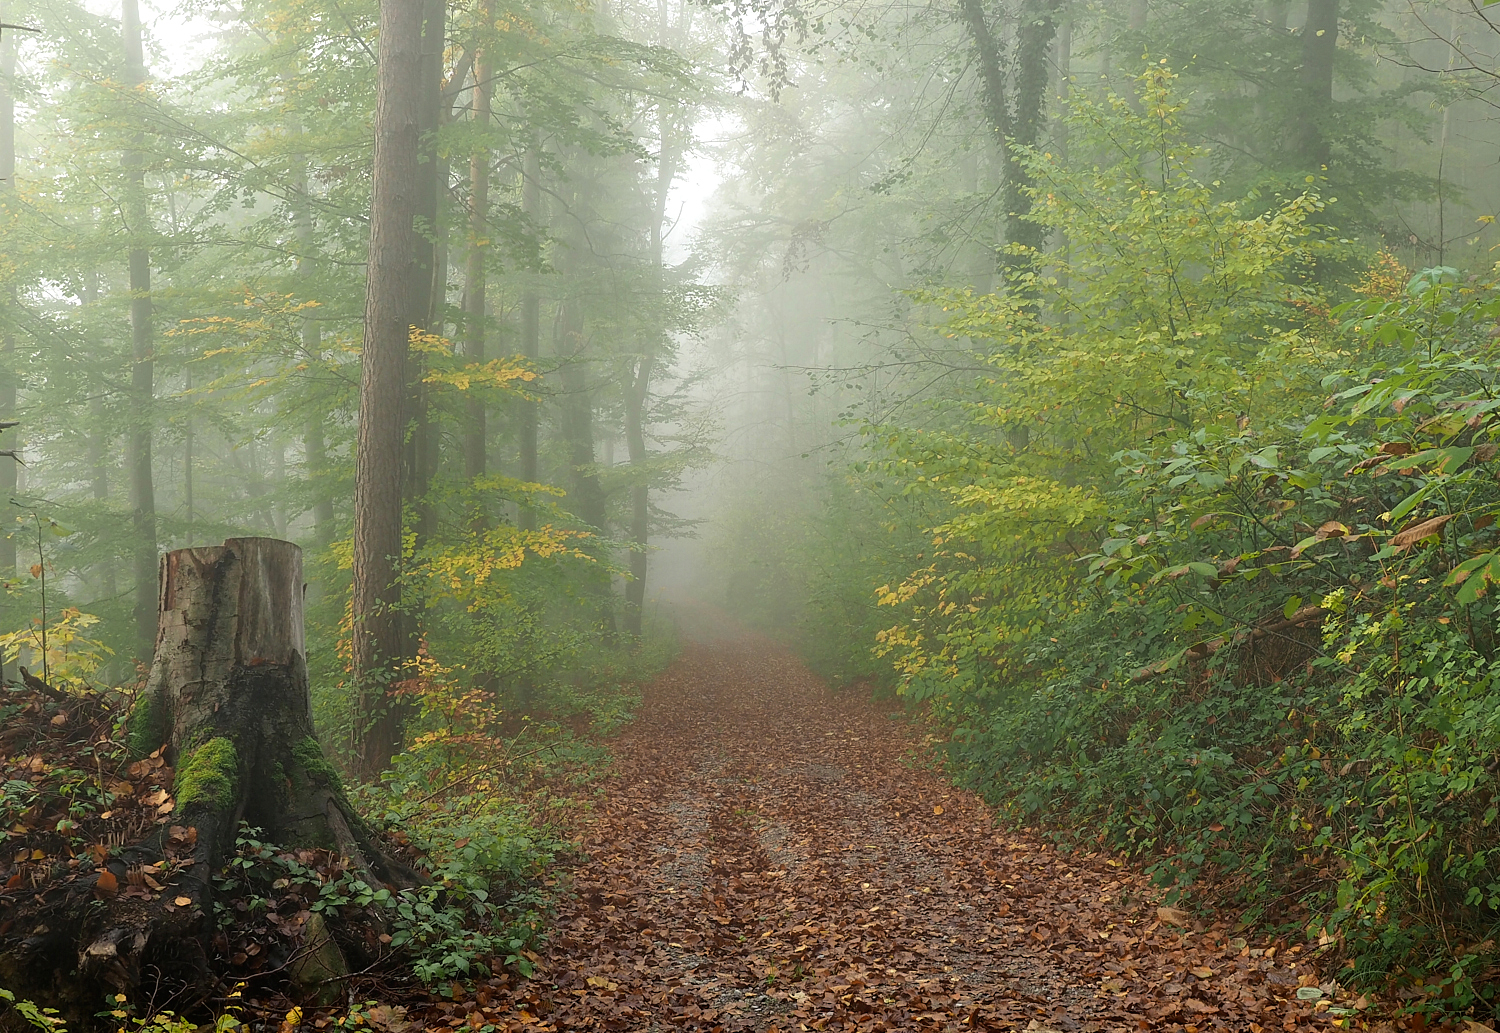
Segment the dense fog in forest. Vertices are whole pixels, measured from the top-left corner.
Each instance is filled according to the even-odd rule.
[[[586,785],[605,772],[656,771],[629,737],[684,735],[651,701],[668,698],[713,729],[768,721],[765,744],[798,738],[777,722],[825,687],[912,724],[911,752],[998,825],[1135,872],[1165,927],[1305,944],[1309,966],[1284,997],[1200,998],[1141,1004],[1141,1028],[1188,1028],[1205,1007],[1296,1022],[1490,1020],[1500,982],[1500,605],[1500,422],[1500,4],[1489,0],[655,0],[0,0],[0,655],[8,774],[0,810],[16,846],[6,893],[89,876],[92,893],[1,905],[0,978],[87,1026],[106,983],[143,1019],[161,989],[284,972],[257,1005],[268,1015],[367,971],[414,986],[544,973],[553,862],[580,847]],[[160,945],[209,936],[183,916],[251,890],[271,857],[337,905],[292,901],[268,928],[226,915],[188,978]],[[1109,1029],[1118,1016],[1052,1009],[1065,1028]],[[790,954],[753,978],[820,971]],[[121,885],[162,912],[125,918]],[[806,1021],[855,1020],[792,996]],[[92,803],[62,774],[95,766]],[[194,1023],[223,1007],[173,994]],[[175,896],[152,880],[197,865]],[[283,934],[304,953],[251,952]]]

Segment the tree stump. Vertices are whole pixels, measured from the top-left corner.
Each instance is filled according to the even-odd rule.
[[[134,871],[163,861],[165,889],[154,897],[96,892],[50,917],[49,952],[33,939],[29,950],[0,954],[0,970],[22,984],[64,986],[98,1005],[105,991],[132,991],[146,968],[188,976],[203,968],[207,953],[203,946],[212,931],[212,877],[233,850],[240,821],[260,828],[265,839],[286,848],[328,848],[349,858],[370,884],[413,885],[415,873],[384,857],[351,807],[313,732],[304,639],[301,549],[292,543],[266,538],[235,538],[221,546],[176,550],[161,557],[158,634],[149,679],[128,720],[129,746],[137,758],[160,752],[174,770],[172,818],[140,842],[126,847],[100,867],[99,884],[124,887]],[[76,970],[56,953],[69,943]]]

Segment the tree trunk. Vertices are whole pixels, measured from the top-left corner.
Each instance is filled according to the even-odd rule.
[[[485,261],[488,242],[488,216],[491,152],[481,143],[470,158],[470,184],[469,238],[465,270],[465,356],[469,363],[478,364],[485,362],[487,283]],[[486,474],[487,462],[487,412],[484,398],[476,392],[467,399],[463,449],[465,477],[472,485]],[[490,130],[494,67],[487,45],[479,54],[476,62],[473,119],[482,139]],[[488,516],[482,503],[476,497],[470,523],[478,529],[488,525]],[[494,0],[486,0],[482,7],[487,32],[491,30],[494,17]]]
[[[536,235],[538,249],[529,274],[533,281],[541,268],[540,237],[543,229],[540,182],[540,150],[534,145],[526,151],[523,159],[522,212],[528,230]],[[527,397],[516,402],[520,410],[519,441],[521,480],[534,484],[539,476],[538,448],[539,432],[539,404]],[[528,282],[522,293],[520,309],[522,355],[533,361],[539,357],[540,333],[539,295],[534,282]],[[524,529],[535,530],[537,513],[530,507],[522,507],[518,515],[518,525]]]
[[[443,120],[443,79],[447,0],[421,0],[422,22],[418,111],[420,155],[417,174],[418,282],[414,291],[411,324],[429,333],[442,334],[442,313],[446,300],[446,249],[441,228],[441,196],[447,186],[448,162],[438,149],[437,133]],[[438,430],[429,405],[429,389],[425,381],[427,361],[424,351],[408,352],[408,410],[409,418],[404,495],[414,509],[416,548],[420,548],[434,532],[435,511],[428,496],[434,474]],[[404,656],[416,656],[418,633],[414,620],[403,621]]]
[[[154,635],[157,556],[157,542],[152,457],[152,425],[154,402],[154,343],[150,256],[144,242],[150,231],[150,216],[145,194],[142,152],[133,149],[123,156],[126,169],[125,209],[126,228],[133,241],[128,253],[130,304],[129,313],[132,337],[131,428],[127,437],[129,496],[134,533],[135,613],[139,657],[149,656]],[[137,0],[122,0],[122,25],[127,83],[134,86],[145,82],[142,31]]]
[[[648,354],[640,359],[626,388],[625,407],[625,428],[629,460],[632,468],[629,569],[631,578],[625,585],[625,603],[624,626],[627,634],[639,639],[643,631],[643,615],[648,564],[647,553],[649,530],[649,488],[645,466],[647,458],[644,433],[645,411],[649,396],[653,356]]]
[[[7,214],[14,195],[15,159],[15,100],[10,90],[16,59],[15,32],[0,33],[0,213]],[[17,403],[12,312],[0,313],[0,421],[8,421],[15,415]],[[14,535],[15,522],[8,517],[0,524],[5,530],[0,535],[0,583],[12,579],[16,573],[17,551]],[[8,502],[16,496],[18,467],[10,457],[0,457],[0,504],[10,508]],[[13,615],[8,605],[3,612],[3,628],[13,630],[23,626],[20,610]],[[16,449],[18,435],[13,431],[0,431],[0,451]],[[15,663],[0,668],[0,681],[9,681],[16,676]],[[15,298],[9,292],[5,298],[13,311]],[[0,14],[6,7],[0,4]]]
[[[321,412],[309,417],[304,432],[305,475],[311,486],[313,499],[314,543],[325,548],[333,539],[333,500],[326,483],[328,471],[325,428]],[[316,243],[311,201],[307,158],[298,154],[294,159],[298,169],[293,183],[294,225],[299,250],[296,271],[304,302],[314,301]],[[322,354],[320,325],[314,310],[309,308],[301,317],[300,335],[305,361],[317,363]],[[302,126],[294,125],[291,130],[300,138],[303,134]]]
[[[1337,47],[1339,0],[1308,0],[1306,21],[1302,31],[1303,56],[1300,77],[1301,100],[1292,130],[1291,147],[1295,158],[1306,168],[1316,170],[1326,166],[1330,156],[1329,146],[1322,125],[1332,104],[1334,63]]]
[[[1014,147],[1028,148],[1037,145],[1046,120],[1051,51],[1056,32],[1058,0],[1025,0],[1020,9],[1016,39],[1016,78],[1010,124]],[[1039,255],[1045,248],[1046,229],[1027,218],[1032,210],[1032,201],[1026,190],[1033,184],[1031,178],[1011,154],[1005,169],[1006,243],[1026,248],[1030,255],[1007,255],[1007,265],[1018,270],[1030,267],[1033,255]]]
[[[161,557],[160,616],[154,660],[145,690],[129,717],[129,744],[135,754],[161,756],[174,771],[172,819],[103,863],[98,876],[62,900],[31,902],[38,914],[18,916],[16,939],[0,941],[0,967],[11,987],[52,987],[64,1005],[86,1003],[92,1012],[106,991],[130,993],[148,972],[158,978],[201,979],[202,951],[192,945],[214,932],[213,878],[230,852],[241,820],[263,829],[267,840],[285,848],[326,848],[349,858],[358,873],[398,885],[414,885],[415,874],[384,857],[349,804],[313,733],[303,632],[301,549],[289,542],[240,537],[218,546],[176,550]],[[156,894],[117,893],[133,872],[166,859],[173,861]],[[40,944],[30,932],[33,920],[45,917],[49,935]]]
[[[1010,120],[1005,77],[1001,47],[990,26],[982,0],[962,0],[961,9],[965,28],[975,49],[980,75],[982,108],[1000,156],[1002,168],[1008,176]]]
[[[402,652],[398,572],[402,547],[402,465],[407,356],[412,310],[412,286],[424,271],[418,265],[420,239],[415,228],[420,132],[422,6],[407,0],[381,0],[375,142],[356,470],[353,558],[353,671],[359,698],[359,771],[364,778],[375,778],[400,748],[401,724],[389,692],[394,667]]]

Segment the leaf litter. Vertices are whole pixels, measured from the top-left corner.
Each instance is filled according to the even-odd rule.
[[[614,744],[616,761],[580,834],[580,855],[560,874],[556,917],[530,980],[508,972],[423,1010],[424,1022],[519,1031],[652,1030],[753,1031],[1003,1030],[1110,1031],[1302,1030],[1364,1021],[1336,1003],[1350,996],[1318,973],[1299,945],[1249,943],[1221,923],[1164,905],[1143,874],[1112,856],[1064,854],[1031,833],[996,830],[992,811],[974,794],[956,789],[923,759],[925,743],[898,711],[822,685],[798,660],[767,639],[692,644],[647,691],[639,719]]]

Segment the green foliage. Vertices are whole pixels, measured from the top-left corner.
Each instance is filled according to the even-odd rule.
[[[11,1008],[29,1025],[36,1029],[52,1033],[66,1033],[66,1029],[62,1020],[55,1009],[39,1007],[29,1000],[18,1000],[13,992],[0,987],[0,999],[10,1004]]]
[[[167,725],[166,703],[159,692],[145,692],[135,700],[126,718],[126,740],[130,755],[137,758],[147,756],[169,741],[170,731]]]
[[[1074,95],[1068,120],[1070,151],[1098,156],[1085,163],[1035,151],[1022,156],[1037,185],[1034,217],[1067,241],[998,294],[933,289],[914,296],[945,311],[940,330],[970,342],[974,381],[943,393],[903,420],[870,425],[850,483],[885,507],[866,509],[852,534],[898,577],[846,582],[845,597],[872,590],[889,617],[875,644],[905,694],[947,727],[950,769],[1018,823],[1051,826],[1061,840],[1140,857],[1174,898],[1195,893],[1206,875],[1258,920],[1290,928],[1350,963],[1356,983],[1426,979],[1413,1008],[1463,1009],[1480,995],[1500,905],[1500,852],[1493,758],[1500,749],[1500,615],[1491,586],[1500,576],[1496,339],[1500,300],[1493,285],[1442,267],[1413,276],[1383,254],[1349,287],[1319,286],[1356,252],[1318,226],[1326,203],[1315,195],[1233,200],[1197,177],[1213,156],[1189,137],[1173,74],[1162,64],[1140,78],[1138,103]]]
[[[539,932],[541,898],[532,886],[543,867],[551,861],[552,842],[536,839],[519,811],[506,818],[491,808],[468,820],[443,825],[443,835],[466,830],[469,836],[432,843],[431,884],[400,890],[372,886],[345,869],[332,880],[297,855],[261,841],[254,830],[244,830],[237,840],[237,852],[216,888],[227,898],[235,898],[254,914],[290,891],[307,898],[310,912],[349,918],[362,910],[378,916],[390,936],[389,946],[425,984],[479,976],[491,962],[510,965],[528,974],[532,966],[524,952]],[[221,924],[233,921],[224,902],[215,903]],[[414,836],[413,845],[430,845]]]

